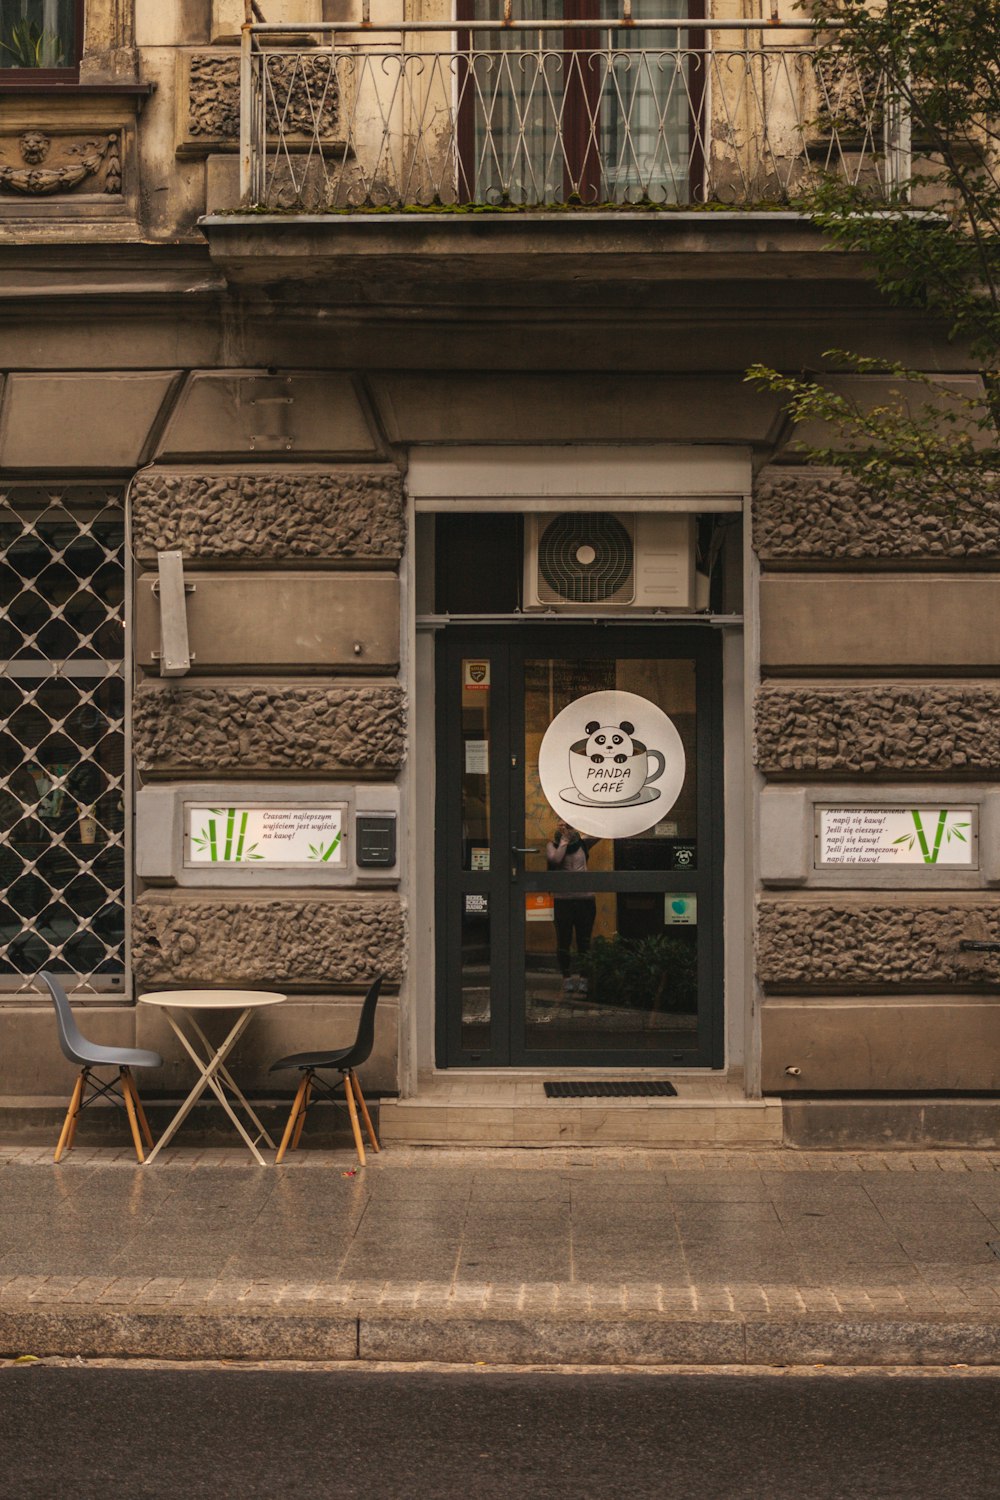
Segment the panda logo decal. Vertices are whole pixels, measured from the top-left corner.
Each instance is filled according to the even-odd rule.
[[[608,757],[616,764],[623,765],[633,752],[631,736],[634,732],[634,727],[629,721],[623,721],[617,729],[606,726],[602,727],[595,720],[586,726],[586,732],[589,737],[586,752],[593,764],[603,764]]]
[[[566,803],[574,808],[573,823],[581,831],[605,838],[630,837],[657,822],[676,800],[684,780],[685,754],[677,729],[660,707],[634,694],[612,691],[587,695],[564,708],[549,725],[539,750],[539,775],[547,801],[563,816]]]

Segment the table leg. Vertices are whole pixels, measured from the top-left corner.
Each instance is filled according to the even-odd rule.
[[[185,1050],[195,1063],[200,1075],[192,1089],[146,1159],[147,1166],[154,1161],[160,1151],[172,1138],[206,1088],[213,1083],[212,1076],[218,1059],[225,1057],[247,1026],[252,1016],[252,1008],[245,1009],[216,1053],[206,1060],[200,1057],[190,1043],[168,1007],[163,1009],[166,1018]],[[265,1165],[264,1161],[232,1112],[227,1101],[223,1100],[225,1107],[260,1164]]]
[[[260,1137],[264,1139],[270,1148],[276,1149],[276,1144],[248,1102],[229,1071],[220,1060],[216,1070],[221,1076],[258,1130]],[[190,1023],[208,1051],[211,1051],[211,1044],[192,1015],[188,1016]],[[224,1055],[228,1055],[229,1048]]]
[[[256,1141],[252,1139],[235,1112],[216,1076],[225,1058],[232,1049],[252,1017],[252,1008],[247,1008],[240,1020],[218,1049],[211,1056],[203,1075],[207,1085],[213,1092],[247,1146],[260,1165],[267,1165],[256,1147]],[[181,1037],[192,1058],[201,1065],[197,1052],[187,1039]],[[203,1035],[190,1014],[188,1020],[199,1035]],[[210,1054],[212,1045],[205,1039]]]

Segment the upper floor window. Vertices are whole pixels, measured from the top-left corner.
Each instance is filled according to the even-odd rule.
[[[0,83],[11,82],[73,81],[77,80],[83,33],[83,0],[0,0]]]

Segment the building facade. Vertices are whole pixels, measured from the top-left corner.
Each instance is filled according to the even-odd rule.
[[[683,28],[547,7],[512,17],[415,0],[372,18],[316,0],[268,0],[251,28],[235,0],[13,0],[19,30],[0,22],[0,517],[3,527],[3,882],[0,1023],[4,1097],[37,1103],[61,1093],[67,1076],[34,975],[46,967],[70,977],[94,1038],[157,1047],[167,1060],[152,1089],[177,1093],[186,1064],[143,991],[202,985],[274,988],[290,996],[249,1031],[237,1057],[242,1082],[262,1089],[273,1057],[350,1036],[369,978],[387,975],[370,1074],[389,1139],[992,1143],[997,1139],[996,956],[961,944],[1000,939],[998,531],[987,522],[873,503],[841,474],[804,466],[778,400],[746,383],[749,364],[817,370],[834,346],[902,360],[972,388],[971,366],[931,323],[882,303],[857,258],[832,248],[788,204],[815,164],[892,179],[896,149],[857,86],[855,129],[832,117],[808,32],[765,29],[728,2]],[[542,1079],[672,1078],[681,1106],[582,1111],[516,1091]],[[837,377],[876,400],[879,381]]]

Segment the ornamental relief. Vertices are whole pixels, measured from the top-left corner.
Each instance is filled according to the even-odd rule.
[[[317,133],[324,139],[335,139],[340,116],[340,90],[328,52],[312,57],[276,55],[267,59],[268,111],[270,128],[276,130],[279,126],[285,135],[300,135],[308,139]],[[215,142],[238,143],[240,123],[240,56],[229,49],[223,53],[192,53],[188,59],[188,108],[184,134],[189,142]]]
[[[97,132],[87,135],[55,135],[33,127],[13,137],[0,137],[0,194],[13,194],[24,197],[43,197],[72,192],[81,188],[88,194],[121,195],[122,188],[121,138],[118,132]]]

